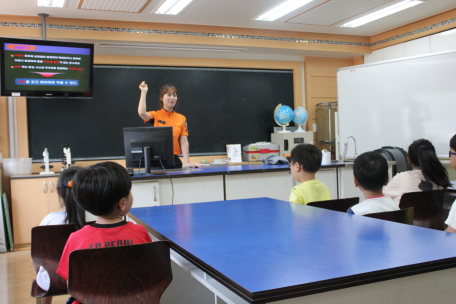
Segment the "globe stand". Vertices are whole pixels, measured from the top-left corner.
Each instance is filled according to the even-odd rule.
[[[282,131],[278,131],[278,133],[291,133],[291,131],[287,130],[286,131],[286,126],[288,126],[288,124],[286,125],[280,125],[284,128],[283,129]]]
[[[297,130],[293,132],[296,132],[294,133],[299,132],[307,132],[303,130],[301,126],[303,125],[297,125],[299,126]]]

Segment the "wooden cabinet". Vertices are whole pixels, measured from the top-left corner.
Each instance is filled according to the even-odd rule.
[[[31,243],[31,228],[39,225],[42,219],[51,212],[55,212],[59,210],[59,200],[57,192],[57,187],[58,177],[52,177],[11,179],[11,200],[12,210],[13,236],[15,244],[22,244]]]

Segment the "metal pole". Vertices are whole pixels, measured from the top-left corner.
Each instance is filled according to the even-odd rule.
[[[331,121],[331,103],[328,103],[329,120],[329,150],[332,156],[332,147],[331,143],[332,139],[332,134],[331,130],[332,126]]]
[[[45,13],[41,13],[37,15],[41,17],[41,21],[42,25],[41,24],[42,30],[42,40],[46,40],[46,17],[47,17],[50,15]]]
[[[9,135],[8,133],[9,145],[10,154],[9,158],[18,158],[18,147],[17,134],[16,105],[16,101],[15,97],[7,97],[8,107],[7,109],[8,113],[8,129]]]

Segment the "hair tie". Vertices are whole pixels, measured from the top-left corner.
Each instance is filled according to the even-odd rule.
[[[426,146],[425,145],[421,145],[420,148],[421,149],[422,148],[426,148]]]
[[[72,188],[73,184],[73,180],[70,180],[68,183],[68,187],[71,188]]]

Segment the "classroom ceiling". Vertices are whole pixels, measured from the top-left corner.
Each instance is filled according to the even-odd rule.
[[[36,0],[0,0],[1,14],[12,15],[36,16],[40,13],[48,13],[50,17],[130,21],[217,26],[292,31],[367,36],[371,36],[386,31],[456,8],[456,0],[428,0],[421,4],[414,7],[356,28],[344,28],[339,26],[345,22],[379,9],[401,1],[402,0],[314,0],[299,9],[271,22],[254,20],[258,16],[269,9],[283,2],[285,0],[193,0],[182,12],[175,16],[153,14],[163,0],[150,0],[139,13],[131,13],[97,10],[80,9],[83,0],[68,0],[65,8],[46,8],[36,6]],[[98,48],[100,53],[107,54],[113,53],[120,54],[121,50],[111,50]],[[285,56],[311,55],[307,53],[298,53],[291,51],[281,54]],[[117,1],[132,1],[130,0],[108,0],[112,2]],[[136,50],[137,55],[143,55],[140,50]],[[103,0],[89,0],[95,3]],[[342,57],[351,57],[349,53]],[[204,57],[204,52],[199,54]],[[269,55],[265,54],[265,59]]]
[[[151,0],[140,13],[127,13],[97,10],[77,9],[81,0],[68,0],[65,8],[47,8],[35,6],[35,0],[1,0],[1,14],[35,16],[40,13],[47,13],[52,17],[115,20],[184,24],[219,26],[281,30],[370,36],[422,19],[456,8],[456,0],[430,0],[414,7],[357,28],[342,28],[338,26],[344,21],[401,1],[402,0],[315,0],[275,21],[258,21],[253,19],[269,9],[285,1],[283,0],[194,0],[179,14],[175,16],[152,14],[163,0]],[[109,0],[113,2],[117,0]]]

